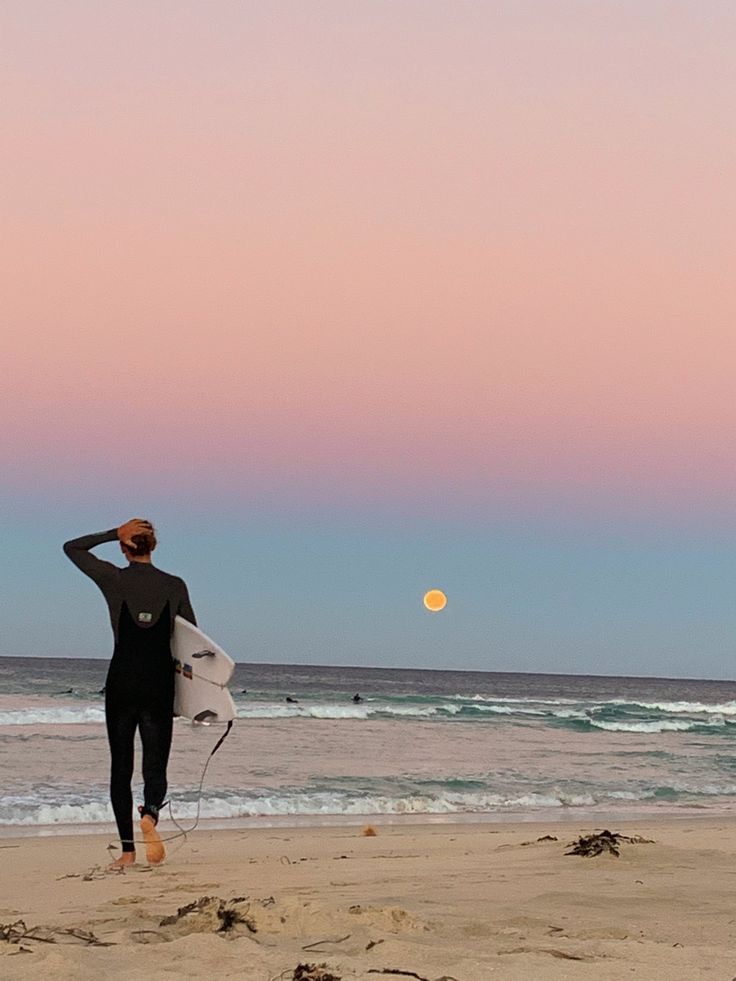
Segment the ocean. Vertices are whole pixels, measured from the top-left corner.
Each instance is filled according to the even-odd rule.
[[[606,820],[649,814],[709,814],[733,811],[736,797],[736,682],[251,664],[238,664],[232,686],[239,714],[234,729],[209,765],[201,803],[201,817],[212,825],[416,819],[431,820]],[[102,691],[107,665],[103,660],[25,658],[0,658],[0,834],[49,833],[81,828],[113,829],[107,789],[107,752]],[[169,772],[172,811],[178,821],[191,822],[197,813],[197,791],[204,764],[222,730],[177,720]],[[140,770],[134,783],[140,795]]]

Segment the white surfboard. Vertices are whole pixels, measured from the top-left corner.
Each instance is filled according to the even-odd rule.
[[[171,646],[175,667],[175,690],[174,713],[197,722],[210,723],[221,723],[233,720],[236,715],[235,705],[227,686],[233,674],[235,663],[225,652],[198,628],[181,617],[176,615]]]

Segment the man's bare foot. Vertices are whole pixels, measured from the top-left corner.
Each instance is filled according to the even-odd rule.
[[[162,863],[165,858],[165,848],[156,827],[156,824],[152,816],[146,814],[141,818],[140,825],[146,848],[146,858],[150,865],[157,865]]]
[[[134,865],[136,858],[135,852],[123,852],[120,857],[110,864],[108,868],[111,871],[116,871]]]

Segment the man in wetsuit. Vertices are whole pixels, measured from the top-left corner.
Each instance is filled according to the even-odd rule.
[[[147,860],[155,865],[163,861],[166,852],[155,825],[167,791],[167,766],[172,737],[174,688],[174,669],[170,645],[174,619],[177,614],[192,623],[196,622],[184,581],[153,566],[150,556],[157,544],[154,529],[148,521],[133,518],[118,528],[68,541],[62,548],[71,561],[98,585],[107,601],[115,642],[105,688],[106,723],[111,756],[110,795],[122,846],[122,854],[113,867],[132,865],[135,861],[131,781],[133,776],[135,731],[139,730],[143,753],[144,803],[139,809]],[[93,555],[91,549],[98,545],[117,540],[129,564],[122,569]]]

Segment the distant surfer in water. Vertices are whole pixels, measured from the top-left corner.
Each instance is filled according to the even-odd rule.
[[[151,555],[157,544],[154,528],[147,520],[132,519],[118,528],[74,539],[63,544],[64,551],[74,564],[99,586],[108,604],[115,643],[105,685],[106,724],[111,756],[110,796],[122,847],[122,855],[112,864],[115,869],[135,863],[131,782],[133,777],[135,731],[139,730],[143,753],[144,804],[139,808],[141,832],[146,845],[146,857],[151,864],[159,864],[165,857],[165,848],[156,827],[167,789],[167,768],[173,729],[174,670],[170,646],[174,619],[177,614],[196,625],[185,582],[152,566]],[[98,558],[90,552],[96,545],[119,540],[122,552],[129,564],[124,569]]]

